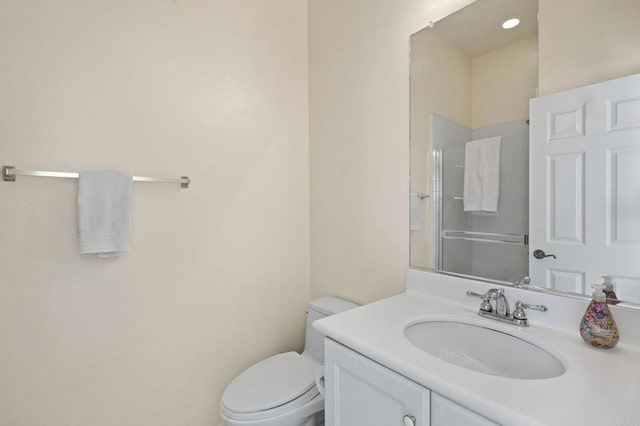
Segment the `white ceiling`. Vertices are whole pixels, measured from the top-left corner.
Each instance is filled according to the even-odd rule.
[[[538,0],[478,0],[468,6],[434,24],[434,28],[443,35],[473,57],[477,56],[537,33]],[[503,29],[501,25],[509,17],[518,17],[521,21],[520,25],[510,30]]]

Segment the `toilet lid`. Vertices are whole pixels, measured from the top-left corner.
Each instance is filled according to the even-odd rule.
[[[255,364],[236,377],[223,393],[222,404],[229,410],[240,413],[246,413],[267,410],[287,403],[301,396],[315,386],[315,371],[318,365],[295,352],[287,352],[269,358]]]

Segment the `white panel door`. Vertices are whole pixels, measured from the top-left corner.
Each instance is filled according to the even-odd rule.
[[[640,74],[533,99],[530,104],[530,274],[534,285],[583,294],[591,294],[590,284],[601,282],[600,276],[608,274],[614,276],[618,298],[640,301]],[[538,249],[555,256],[537,260],[532,254]]]
[[[410,380],[329,339],[325,339],[325,379],[326,389],[325,412],[325,425],[332,426],[430,426],[430,391]]]

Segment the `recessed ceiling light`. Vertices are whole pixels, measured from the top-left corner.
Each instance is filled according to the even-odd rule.
[[[516,18],[510,18],[503,22],[502,27],[502,28],[507,29],[511,29],[515,27],[520,24],[520,19]]]

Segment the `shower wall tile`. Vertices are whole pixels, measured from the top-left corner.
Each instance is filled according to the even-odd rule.
[[[466,142],[470,141],[472,137],[472,133],[471,129],[445,118],[437,114],[432,114],[432,139],[434,148],[448,148],[454,146],[464,146]]]
[[[528,134],[529,126],[523,119],[518,121],[472,130],[472,135],[473,139],[478,139],[496,136],[500,136],[504,137],[521,134]]]

